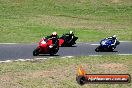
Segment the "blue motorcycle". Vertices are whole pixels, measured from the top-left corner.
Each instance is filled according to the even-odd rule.
[[[97,52],[110,51],[112,51],[116,48],[117,44],[118,46],[120,42],[118,40],[115,45],[112,45],[112,40],[108,39],[103,39],[102,41],[101,39],[100,45],[94,50]]]

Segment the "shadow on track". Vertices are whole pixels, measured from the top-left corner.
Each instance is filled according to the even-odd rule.
[[[76,46],[60,46],[63,47],[78,47]]]
[[[117,51],[98,51],[101,52],[119,52]]]
[[[44,54],[41,54],[37,56],[61,56],[56,54],[54,55]]]

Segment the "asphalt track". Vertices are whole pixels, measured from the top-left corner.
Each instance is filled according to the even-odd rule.
[[[121,42],[119,46],[117,46],[117,48],[113,51],[115,52],[95,52],[95,48],[99,45],[96,45],[99,43],[77,43],[75,46],[71,47],[60,47],[59,51],[56,56],[82,56],[97,55],[107,55],[118,54],[123,55],[128,54],[126,55],[132,54],[132,42]],[[32,54],[33,50],[37,47],[38,44],[6,44],[2,43],[4,44],[0,44],[0,61],[7,60],[25,59],[31,59],[36,58],[36,56],[35,58]],[[37,56],[37,58],[41,58],[46,57],[51,57],[48,55],[40,55],[42,56]]]

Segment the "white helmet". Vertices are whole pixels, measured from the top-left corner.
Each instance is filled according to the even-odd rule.
[[[70,31],[70,34],[73,34],[73,31]]]
[[[113,35],[113,38],[116,38],[116,35]]]
[[[57,34],[57,32],[53,32],[52,35],[56,36]]]

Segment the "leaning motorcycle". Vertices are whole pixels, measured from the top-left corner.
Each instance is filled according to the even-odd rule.
[[[76,45],[76,40],[79,38],[75,36],[69,37],[69,35],[65,35],[63,34],[59,39],[59,46],[65,47],[69,47],[74,45],[75,43]]]
[[[39,45],[33,52],[33,56],[38,56],[40,54],[48,54],[53,55],[57,53],[59,49],[59,46],[54,46],[53,42],[52,44],[52,39],[49,39],[43,38],[39,41]]]
[[[115,45],[112,45],[112,41],[109,39],[103,39],[105,40],[101,40],[100,45],[94,50],[97,52],[111,51],[113,51],[116,47],[116,46],[120,44],[119,40],[118,42],[117,40]]]

